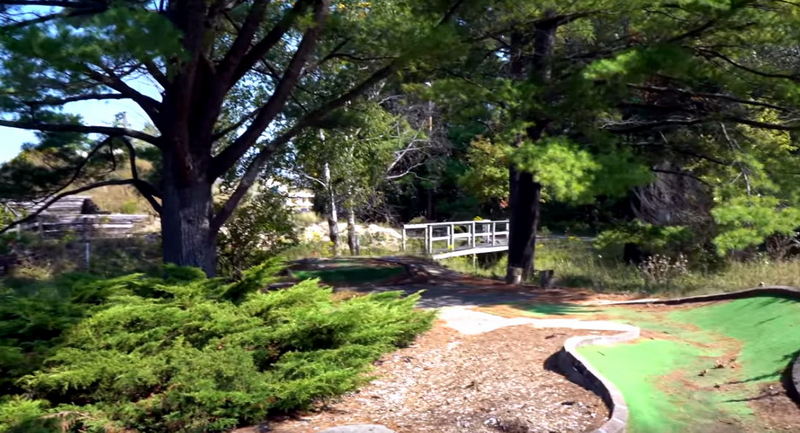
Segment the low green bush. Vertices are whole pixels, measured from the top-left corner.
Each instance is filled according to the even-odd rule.
[[[64,274],[54,281],[41,281],[17,278],[5,278],[0,285],[0,395],[7,394],[20,391],[16,379],[37,369],[60,341],[64,331],[79,321],[92,307],[104,301],[116,283],[116,279],[102,280],[95,276],[78,273]]]
[[[697,248],[693,243],[693,234],[686,226],[657,226],[638,221],[626,224],[622,224],[612,229],[601,232],[595,241],[595,248],[604,256],[622,259],[622,251],[625,244],[634,244],[650,254],[659,254],[672,256]]]
[[[414,310],[418,296],[402,297],[400,293],[380,293],[335,302],[331,290],[310,279],[287,289],[265,292],[260,291],[273,280],[280,263],[274,260],[244,272],[242,279],[234,283],[203,277],[202,273],[173,268],[167,275],[157,278],[137,274],[105,282],[106,300],[66,331],[41,368],[17,380],[25,398],[7,396],[0,406],[0,431],[8,433],[27,432],[223,432],[237,426],[261,422],[270,414],[307,408],[319,400],[349,391],[365,381],[372,362],[394,347],[410,343],[417,334],[431,327],[432,313]]]

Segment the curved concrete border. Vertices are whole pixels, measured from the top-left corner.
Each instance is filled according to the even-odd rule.
[[[620,433],[625,432],[627,426],[629,414],[628,407],[621,392],[610,380],[606,378],[583,357],[577,350],[580,346],[595,345],[610,345],[638,339],[640,335],[640,327],[631,327],[632,329],[618,334],[603,336],[578,336],[567,339],[561,351],[558,355],[558,365],[563,374],[572,381],[594,392],[600,396],[611,412],[610,418],[600,427],[591,433]]]
[[[626,431],[629,415],[628,407],[622,394],[616,386],[588,362],[578,351],[579,347],[590,345],[611,345],[634,340],[640,337],[641,330],[637,327],[620,323],[604,321],[587,321],[563,319],[520,319],[510,319],[517,324],[527,323],[537,327],[559,327],[575,329],[589,329],[601,331],[622,331],[611,335],[576,336],[566,340],[562,349],[557,356],[557,366],[567,378],[599,395],[611,412],[610,418],[601,426],[589,433],[622,433]],[[800,289],[789,286],[767,286],[715,294],[665,299],[641,299],[637,300],[600,302],[586,305],[604,306],[613,305],[658,304],[671,305],[737,299],[764,295],[779,296],[800,300]],[[410,275],[416,276],[423,274],[430,276],[440,272],[430,272],[426,268],[424,259],[415,263],[396,257],[390,257],[383,260],[405,266]],[[790,378],[789,382],[796,396],[800,396],[800,354],[791,365]],[[444,273],[458,273],[441,268]]]
[[[617,305],[640,304],[660,304],[671,305],[700,302],[737,299],[766,295],[781,296],[800,300],[800,288],[788,286],[766,286],[736,291],[695,296],[664,299],[655,298],[624,301],[612,301],[595,303],[589,305]]]
[[[569,338],[566,342],[558,358],[558,364],[563,373],[571,380],[599,394],[611,411],[611,418],[593,433],[625,433],[629,414],[627,405],[622,394],[611,381],[606,378],[576,351],[579,347],[587,345],[609,345],[636,339],[640,336],[640,329],[636,327],[636,331],[628,331],[608,336],[581,336]],[[603,302],[589,305],[624,305],[659,304],[672,305],[690,303],[737,299],[764,295],[779,296],[800,300],[800,289],[788,286],[768,286],[723,293],[668,299],[643,299],[639,300]],[[790,383],[796,395],[800,395],[800,355],[791,364]]]
[[[794,397],[800,401],[800,355],[797,355],[793,363],[793,366],[791,371],[789,380],[790,384],[793,388],[795,395]]]
[[[610,345],[639,338],[641,332],[639,327],[612,321],[569,319],[540,319],[524,317],[505,318],[459,306],[439,309],[439,318],[448,326],[466,335],[479,334],[508,326],[529,325],[538,328],[564,328],[578,330],[588,330],[604,332],[615,332],[615,334],[570,337],[566,340],[562,349],[555,357],[556,365],[568,379],[596,393],[601,397],[611,413],[610,418],[599,428],[592,433],[624,433],[628,418],[628,409],[621,392],[583,357],[577,352],[577,348],[586,345]]]

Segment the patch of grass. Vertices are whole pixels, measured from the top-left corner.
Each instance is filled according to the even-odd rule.
[[[332,249],[332,245],[329,241],[308,241],[302,242],[297,245],[290,247],[280,254],[289,261],[307,258],[333,258]],[[378,257],[396,255],[398,254],[398,249],[389,247],[376,243],[371,243],[362,238],[361,245],[360,257]],[[349,253],[346,242],[346,238],[343,238],[343,243],[339,249],[339,256],[346,255]]]
[[[155,212],[150,204],[138,192],[134,187],[126,186],[110,186],[97,188],[89,192],[92,199],[103,211],[114,213],[133,214],[146,214],[155,215]]]
[[[401,266],[382,267],[360,266],[352,266],[342,265],[332,269],[312,270],[303,270],[293,271],[293,274],[300,279],[308,279],[317,278],[326,284],[335,285],[354,285],[380,281],[403,274],[406,270]]]
[[[20,257],[20,262],[12,268],[11,276],[19,279],[47,281],[67,273],[78,271],[88,271],[97,276],[113,277],[130,273],[157,271],[161,265],[161,246],[159,240],[144,236],[124,238],[94,239],[89,242],[89,270],[86,269],[86,244],[73,236],[67,236],[62,239],[42,239],[31,235],[25,242],[23,253]]]
[[[563,287],[586,288],[599,292],[622,293],[673,296],[731,291],[755,287],[763,283],[767,285],[784,285],[800,287],[800,259],[776,261],[761,257],[744,262],[731,260],[717,269],[704,269],[691,263],[689,272],[664,284],[655,284],[647,280],[636,266],[622,263],[616,258],[604,257],[593,250],[590,244],[577,240],[548,240],[537,245],[536,260],[536,269],[551,269],[555,271],[555,285]],[[441,261],[445,266],[460,272],[486,277],[503,278],[507,261],[504,257],[490,265],[474,268],[470,257],[458,257]],[[535,274],[530,282],[536,284],[538,280]]]

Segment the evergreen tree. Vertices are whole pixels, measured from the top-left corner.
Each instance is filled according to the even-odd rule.
[[[580,1],[571,3],[539,1],[535,2],[474,2],[458,11],[464,45],[459,61],[443,67],[433,91],[449,105],[451,118],[466,124],[486,125],[473,143],[473,167],[464,182],[481,186],[480,193],[507,197],[511,221],[508,282],[516,282],[531,274],[541,199],[584,201],[598,195],[624,194],[631,186],[648,182],[645,170],[657,171],[664,154],[664,137],[673,133],[702,138],[704,129],[719,123],[785,132],[797,128],[791,122],[796,92],[797,76],[787,64],[776,64],[759,55],[755,66],[751,54],[791,46],[788,36],[796,33],[798,9],[795,5],[769,1],[714,1],[658,2]],[[727,140],[714,139],[710,142],[712,158],[728,149]],[[685,161],[671,174],[701,178]],[[499,164],[508,166],[507,188],[500,183]],[[774,29],[767,37],[760,32],[766,27]],[[765,87],[751,86],[754,79]],[[667,149],[677,144],[666,140]]]
[[[10,0],[0,12],[2,55],[0,102],[4,115],[0,125],[57,134],[84,134],[94,143],[89,156],[105,145],[125,146],[135,158],[133,139],[158,150],[160,172],[158,185],[137,177],[134,170],[130,179],[110,179],[60,191],[48,203],[62,196],[108,185],[134,185],[161,215],[164,260],[168,262],[201,267],[209,274],[215,273],[217,234],[264,168],[304,129],[326,124],[340,108],[394,72],[438,56],[439,42],[446,42],[453,5],[444,2],[398,1],[363,2],[346,0],[246,1],[242,2],[186,0],[144,1]],[[123,99],[136,102],[158,131],[153,133],[124,126],[90,125],[62,111],[75,101]],[[216,210],[213,205],[212,184],[232,172],[240,179],[233,193]]]

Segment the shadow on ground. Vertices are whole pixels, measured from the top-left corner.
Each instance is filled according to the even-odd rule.
[[[481,306],[521,304],[520,308],[536,313],[552,315],[566,315],[575,313],[580,307],[567,304],[584,302],[598,298],[596,294],[578,289],[544,289],[531,285],[508,285],[501,281],[464,275],[447,269],[436,263],[425,259],[412,257],[385,257],[380,259],[370,258],[348,258],[344,264],[341,260],[321,259],[307,259],[302,262],[304,266],[319,275],[327,273],[336,291],[347,291],[359,293],[370,293],[392,291],[401,291],[408,295],[423,291],[419,306],[425,308],[436,308],[452,306]],[[348,282],[337,276],[335,272],[343,272],[354,267],[369,266],[381,267],[381,262],[385,266],[402,266],[405,271],[402,276],[395,274],[388,278],[361,278]],[[387,277],[386,272],[371,272],[376,277]],[[371,275],[367,271],[361,275]]]

